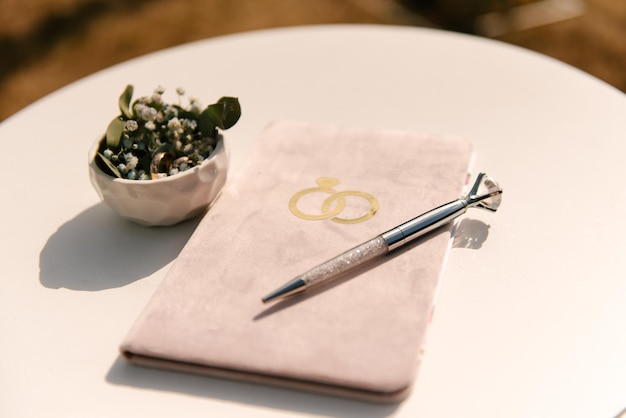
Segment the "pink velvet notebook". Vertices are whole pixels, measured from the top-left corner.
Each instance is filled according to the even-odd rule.
[[[328,285],[267,306],[260,301],[263,296],[297,275],[322,262],[436,206],[460,197],[472,154],[471,145],[462,138],[355,129],[290,122],[274,122],[263,131],[244,167],[227,185],[222,194],[204,218],[121,345],[123,356],[135,364],[236,379],[374,401],[397,401],[406,396],[417,373],[441,272],[450,244],[450,225],[406,249],[400,250]]]

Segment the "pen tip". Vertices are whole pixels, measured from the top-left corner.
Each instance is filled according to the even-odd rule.
[[[266,303],[275,299],[292,295],[300,292],[304,290],[306,286],[306,282],[299,277],[293,279],[269,294],[262,298],[262,302]]]

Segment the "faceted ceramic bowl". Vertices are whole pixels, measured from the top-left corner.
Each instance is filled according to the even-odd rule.
[[[229,162],[229,157],[222,138],[220,134],[214,152],[198,166],[173,176],[152,180],[131,180],[116,178],[105,173],[95,164],[95,156],[102,138],[96,141],[89,152],[89,172],[91,182],[103,202],[124,218],[145,226],[166,226],[175,224],[194,217],[204,212],[209,205],[215,200],[226,181]]]

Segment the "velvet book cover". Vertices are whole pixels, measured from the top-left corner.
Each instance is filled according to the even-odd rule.
[[[216,203],[210,209],[122,343],[121,353],[134,364],[243,380],[374,401],[398,401],[407,394],[417,374],[442,268],[451,242],[449,224],[406,248],[396,251],[329,284],[271,304],[263,304],[260,298],[295,276],[399,224],[461,195],[472,154],[471,145],[462,138],[281,121],[270,124],[261,134],[243,168],[231,178]]]

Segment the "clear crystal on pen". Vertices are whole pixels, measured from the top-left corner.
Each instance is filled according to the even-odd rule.
[[[486,205],[490,207],[492,210],[496,210],[500,205],[502,201],[502,193],[495,194],[486,201]],[[490,177],[486,177],[484,181],[484,185],[486,186],[489,193],[493,193],[497,192],[501,190],[500,186],[492,179]]]

